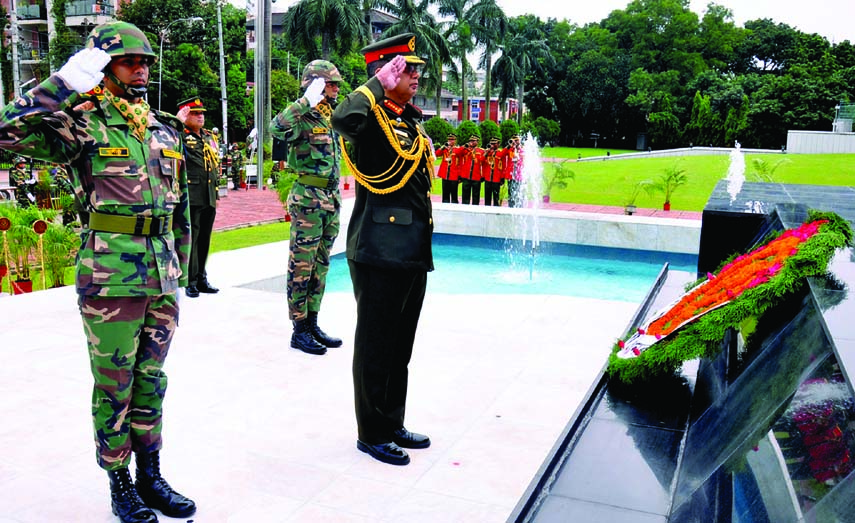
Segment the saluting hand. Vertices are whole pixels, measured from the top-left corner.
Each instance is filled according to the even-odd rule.
[[[99,84],[104,76],[102,71],[106,65],[110,63],[111,58],[106,52],[99,48],[84,48],[70,57],[67,63],[60,68],[56,75],[63,79],[68,86],[75,91],[82,94],[88,92]]]
[[[401,74],[404,70],[406,66],[406,58],[402,55],[398,55],[389,62],[384,65],[377,71],[376,76],[384,89],[391,90],[396,86],[400,78]]]
[[[175,116],[183,123],[185,123],[187,118],[188,117],[190,112],[190,109],[189,104],[188,106],[182,107]]]
[[[324,98],[324,90],[326,86],[326,79],[317,76],[307,87],[304,95],[310,107],[316,107]]]

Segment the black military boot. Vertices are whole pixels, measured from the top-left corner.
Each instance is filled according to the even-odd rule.
[[[155,513],[143,502],[133,484],[128,468],[124,468],[113,471],[109,471],[112,511],[123,523],[157,523],[158,519]]]
[[[319,355],[326,354],[327,348],[316,340],[312,332],[310,321],[306,319],[294,321],[294,331],[291,340],[291,348],[297,349],[310,354]]]
[[[136,489],[142,499],[149,507],[159,510],[166,516],[176,518],[188,517],[196,512],[196,506],[193,501],[174,490],[161,475],[159,463],[159,451],[148,453],[136,452]]]
[[[318,327],[317,322],[318,312],[308,312],[307,320],[309,321],[311,331],[314,339],[324,346],[332,348],[339,347],[343,344],[341,339],[329,336]]]

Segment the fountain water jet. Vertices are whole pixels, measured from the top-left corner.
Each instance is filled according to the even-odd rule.
[[[733,203],[738,195],[741,191],[745,178],[745,160],[742,152],[740,143],[736,140],[734,149],[730,152],[730,164],[728,169],[726,178],[727,182],[727,190],[730,196],[730,202]]]
[[[519,160],[522,164],[522,179],[520,183],[519,193],[522,201],[518,203],[519,212],[513,214],[513,234],[505,238],[505,244],[512,269],[518,270],[523,267],[527,267],[529,280],[533,280],[535,276],[536,260],[536,253],[540,244],[539,225],[539,216],[543,201],[543,164],[537,142],[529,132],[522,141],[522,147]]]

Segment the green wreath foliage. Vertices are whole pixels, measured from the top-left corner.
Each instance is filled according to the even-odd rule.
[[[719,308],[711,311],[659,341],[635,358],[623,359],[616,357],[620,348],[617,341],[609,358],[608,373],[613,377],[627,384],[649,381],[674,373],[686,361],[697,358],[712,358],[719,352],[728,329],[735,328],[753,316],[758,317],[778,305],[788,296],[798,291],[806,282],[806,277],[823,275],[826,271],[827,265],[838,249],[852,245],[853,232],[849,223],[838,215],[830,212],[810,211],[807,222],[827,220],[814,235],[801,245],[797,253],[786,259],[781,270],[766,283],[747,290],[730,302]],[[780,232],[768,236],[750,250],[766,244],[779,236]],[[732,258],[722,263],[719,269],[729,262]]]

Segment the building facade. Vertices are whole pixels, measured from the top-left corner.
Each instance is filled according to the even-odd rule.
[[[51,71],[48,55],[50,41],[56,34],[52,13],[53,7],[53,0],[0,0],[1,4],[8,14],[3,33],[3,45],[8,51],[8,61],[3,61],[3,66],[12,70],[3,72],[4,76],[11,74],[12,80],[11,84],[16,93],[42,81]],[[66,26],[80,35],[81,49],[91,28],[115,18],[119,0],[72,0],[66,4]],[[12,98],[13,94],[4,89],[4,102]]]

